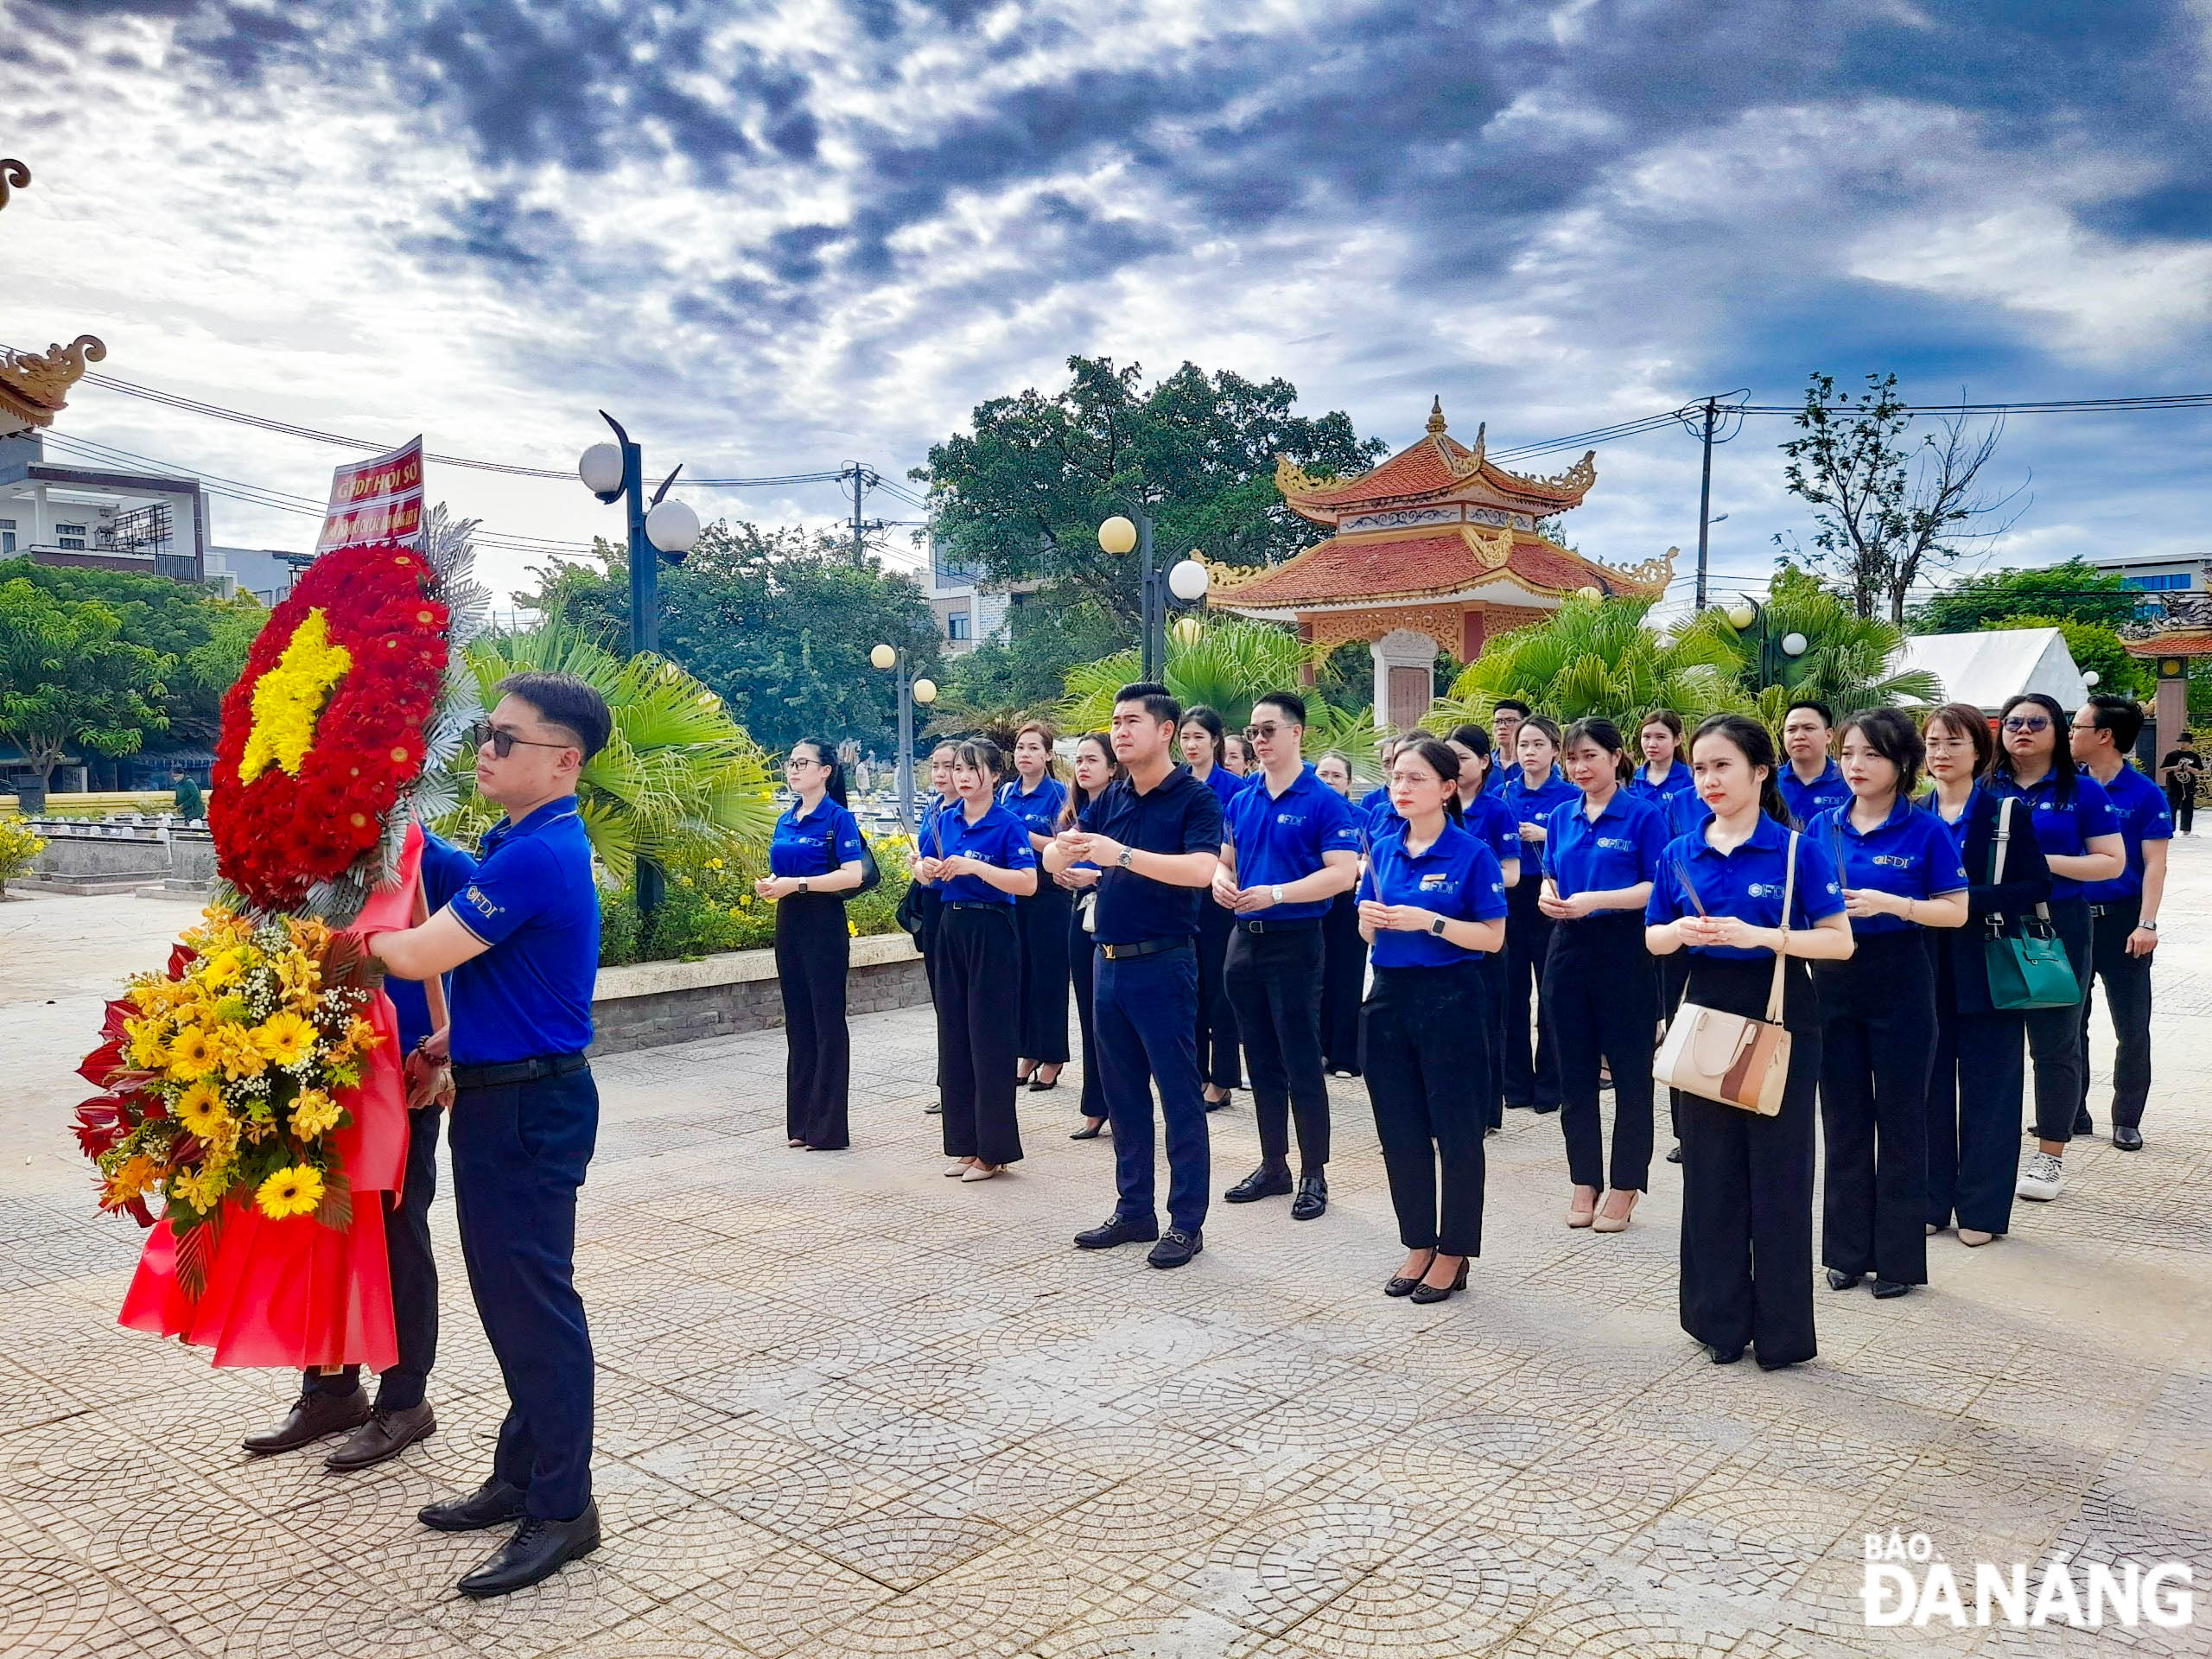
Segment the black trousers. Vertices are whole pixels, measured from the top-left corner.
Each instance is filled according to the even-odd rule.
[[[774,947],[787,1039],[786,1091],[787,1137],[817,1149],[842,1149],[849,1145],[849,1122],[850,1044],[846,1010],[850,942],[842,899],[836,894],[793,894],[778,902]]]
[[[1507,1105],[1550,1111],[1560,1106],[1560,1096],[1556,1059],[1548,1024],[1541,1016],[1541,996],[1544,967],[1555,925],[1537,906],[1541,880],[1530,873],[1507,893],[1506,995],[1502,1015],[1504,1026],[1503,1091]],[[1531,1043],[1531,1001],[1535,1002],[1539,1029]]]
[[[1479,1255],[1486,1167],[1482,1079],[1488,1075],[1488,1001],[1475,962],[1444,967],[1377,968],[1363,1016],[1363,1071],[1402,1244],[1409,1250],[1432,1249],[1450,1255]]]
[[[940,1065],[943,1144],[948,1157],[972,1157],[991,1166],[1018,1162],[1022,1156],[1015,1109],[1014,1032],[1006,1015],[1007,998],[1020,966],[1014,906],[948,903],[941,913],[937,1019]]]
[[[1065,1065],[1070,1055],[1067,1030],[1069,989],[1069,927],[1073,905],[1071,892],[1054,884],[1039,871],[1039,888],[1033,896],[1016,899],[1015,915],[1020,950],[1016,1056],[1043,1065]]]
[[[1263,1161],[1277,1164],[1287,1160],[1293,1111],[1303,1171],[1316,1173],[1329,1161],[1331,1120],[1319,1031],[1325,950],[1320,921],[1268,925],[1262,916],[1258,934],[1238,922],[1229,943],[1224,978],[1249,1069]]]
[[[1091,935],[1082,926],[1083,911],[1080,902],[1071,907],[1068,940],[1068,963],[1078,1019],[1082,1063],[1081,1112],[1088,1119],[1102,1119],[1107,1116],[1103,1082],[1097,1057],[1094,1007],[1095,954]]]
[[[2062,1007],[2030,1010],[2026,1015],[2027,1039],[2032,1065],[2036,1133],[2039,1140],[2068,1142],[2086,1090],[2085,1027],[2081,1001]],[[2070,898],[2050,904],[2050,913],[2086,999],[2090,976],[2093,938],[2088,902]]]
[[[1606,912],[1555,925],[1545,966],[1541,996],[1548,1035],[1557,1046],[1561,1123],[1572,1183],[1602,1189],[1609,1184],[1599,1103],[1600,1055],[1611,1071],[1614,1100],[1610,1185],[1618,1190],[1646,1191],[1654,1141],[1652,1060],[1656,1028],[1650,1014],[1657,997],[1656,968],[1644,944],[1643,912]]]
[[[564,1521],[580,1515],[591,1496],[590,1460],[594,1400],[594,1358],[582,1305],[573,1281],[576,1197],[595,1145],[599,1096],[588,1069],[519,1084],[459,1090],[449,1131],[461,1244],[474,1303],[512,1402],[499,1433],[493,1471],[495,1478],[524,1490],[530,1516]]]
[[[2093,907],[2092,976],[2085,978],[2082,1019],[2082,1086],[2079,1104],[2086,1111],[2088,1094],[2088,1040],[2095,981],[2102,980],[2115,1038],[2112,1122],[2114,1127],[2140,1127],[2152,1080],[2151,1033],[2152,957],[2130,956],[2126,943],[2140,921],[2140,895],[2134,896]]]
[[[1337,893],[1322,922],[1324,959],[1321,1020],[1321,1040],[1325,1071],[1359,1075],[1359,1025],[1368,951],[1358,930],[1357,899],[1351,891]]]
[[[1822,1061],[1817,998],[1802,962],[1786,969],[1784,1023],[1792,1034],[1792,1052],[1781,1110],[1770,1118],[1686,1093],[1681,1113],[1683,1189],[1679,1302],[1682,1329],[1700,1343],[1727,1349],[1755,1344],[1760,1363],[1772,1366],[1808,1360],[1815,1356],[1812,1222],[1816,1090]],[[1749,961],[1695,957],[1690,966],[1685,995],[1700,1005],[1764,1019],[1773,968],[1771,957]]]
[[[1227,950],[1234,925],[1232,914],[1213,901],[1210,894],[1202,899],[1196,944],[1198,995],[1196,1026],[1198,1063],[1203,1084],[1230,1090],[1243,1085],[1238,1053],[1239,1034],[1233,1005],[1228,995],[1224,978]]]
[[[1939,1000],[1934,1060],[1928,1093],[1928,1223],[1941,1228],[1953,1224],[2001,1236],[2009,1231],[2019,1154],[2019,1128],[2025,1087],[2024,1017],[2019,1011],[1961,1012],[1942,1007]]]
[[[1169,1168],[1168,1219],[1171,1226],[1194,1233],[1201,1230],[1210,1204],[1210,1135],[1193,1044],[1197,969],[1194,950],[1182,947],[1134,958],[1095,958],[1094,1010],[1103,1083],[1115,1145],[1118,1215],[1143,1221],[1156,1220],[1153,1085],[1158,1088],[1160,1121]]]
[[[1485,1128],[1500,1128],[1503,1122],[1506,1007],[1508,976],[1506,953],[1502,950],[1480,955],[1477,959],[1477,974],[1484,997],[1483,1015],[1486,1026],[1485,1066],[1481,1085]]]
[[[1851,959],[1819,964],[1813,972],[1821,1013],[1821,1114],[1825,1154],[1821,1262],[1832,1268],[1910,1284],[1926,1283],[1929,1059],[1936,1034],[1934,960],[1925,929],[1859,934]]]
[[[1659,1002],[1658,1027],[1662,1029],[1670,1025],[1681,1000],[1688,978],[1688,951],[1680,951],[1656,959]],[[1671,1132],[1679,1142],[1681,1103],[1684,1097],[1681,1090],[1668,1090]]]
[[[2193,834],[2195,792],[2193,784],[2186,787],[2170,785],[2167,790],[2167,797],[2177,834]]]
[[[403,1189],[396,1205],[388,1207],[384,1224],[398,1355],[393,1367],[379,1374],[376,1404],[387,1412],[410,1409],[424,1400],[428,1376],[434,1366],[439,1327],[438,1277],[428,1216],[435,1194],[441,1108],[428,1104],[409,1112],[409,1141]],[[358,1384],[360,1367],[349,1365],[334,1375],[308,1370],[303,1376],[303,1390],[350,1394]]]

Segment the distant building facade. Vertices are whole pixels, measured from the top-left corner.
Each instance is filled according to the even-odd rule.
[[[55,464],[47,460],[39,434],[29,430],[0,439],[0,556],[26,556],[47,565],[110,570],[194,582],[207,580],[210,540],[207,496],[196,479]]]

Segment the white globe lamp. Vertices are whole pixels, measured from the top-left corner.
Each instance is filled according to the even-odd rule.
[[[687,503],[672,499],[664,500],[651,508],[645,516],[645,527],[649,542],[663,553],[679,557],[688,553],[698,540],[702,528],[696,512]]]
[[[879,671],[889,671],[894,667],[896,661],[896,651],[887,644],[879,644],[871,650],[869,659],[873,666]]]
[[[1169,572],[1168,583],[1171,591],[1176,598],[1185,602],[1196,601],[1205,594],[1210,584],[1210,575],[1205,565],[1195,558],[1186,558],[1174,565]]]
[[[1781,643],[1782,648],[1786,654],[1794,657],[1802,655],[1808,650],[1809,642],[1802,632],[1792,632],[1784,636]]]
[[[1600,589],[1595,586],[1585,584],[1577,590],[1577,597],[1593,603],[1601,600],[1603,596]]]
[[[2081,677],[2085,687],[2093,689],[2101,682],[2101,674],[2094,669],[2083,671]]]
[[[1098,541],[1102,550],[1109,554],[1117,556],[1128,554],[1136,545],[1138,537],[1136,526],[1128,517],[1117,514],[1106,519],[1098,529]]]
[[[1747,601],[1741,601],[1726,610],[1726,616],[1732,626],[1739,631],[1749,628],[1756,618],[1757,613],[1752,605]]]
[[[582,452],[578,465],[579,476],[587,487],[603,499],[612,499],[620,492],[624,482],[622,454],[617,444],[602,442],[590,446]]]
[[[918,703],[926,706],[933,703],[938,696],[938,688],[934,681],[925,677],[914,681],[912,689],[912,698]]]

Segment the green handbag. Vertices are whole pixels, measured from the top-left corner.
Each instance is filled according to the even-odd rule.
[[[2024,918],[2018,936],[2001,933],[1985,941],[1984,955],[1991,1004],[1997,1010],[2030,1010],[2074,1007],[2081,1001],[2081,988],[2063,942],[2050,921],[2047,905],[2037,904],[2035,918]],[[1991,849],[1990,885],[2000,885],[2014,799],[2007,796],[2001,804],[1997,834]]]

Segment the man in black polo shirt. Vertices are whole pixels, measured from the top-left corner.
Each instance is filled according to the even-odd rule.
[[[1196,1050],[1197,965],[1195,942],[1200,903],[1216,873],[1222,832],[1218,798],[1173,758],[1182,709],[1162,685],[1139,682],[1122,688],[1115,702],[1109,738],[1125,773],[1084,809],[1075,827],[1055,836],[1043,855],[1050,874],[1087,861],[1101,871],[1095,908],[1094,1033],[1106,1103],[1116,1145],[1118,1207],[1105,1224],[1077,1236],[1077,1247],[1093,1249],[1158,1239],[1147,1259],[1154,1268],[1179,1268],[1200,1251],[1211,1180],[1207,1124]],[[1155,1210],[1151,1087],[1157,1081],[1170,1173],[1167,1231],[1160,1233]]]

